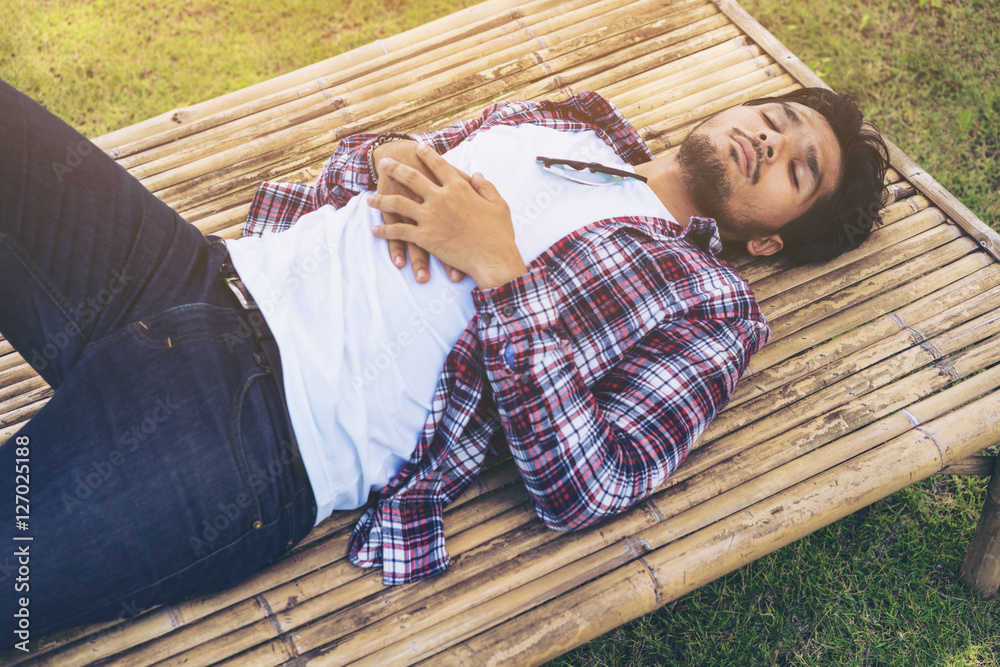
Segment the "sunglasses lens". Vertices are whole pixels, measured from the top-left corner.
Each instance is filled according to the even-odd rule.
[[[591,185],[604,185],[616,183],[625,179],[622,176],[584,169],[578,170],[566,165],[557,163],[545,166],[546,169],[562,177],[579,183]]]

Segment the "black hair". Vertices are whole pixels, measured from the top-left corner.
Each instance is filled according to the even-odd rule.
[[[819,197],[807,211],[778,230],[784,245],[783,253],[798,262],[812,262],[827,261],[859,246],[881,221],[880,210],[888,201],[884,181],[889,162],[887,146],[877,128],[864,119],[853,98],[822,88],[803,88],[784,95],[747,101],[745,105],[752,106],[777,102],[798,103],[817,111],[827,120],[837,139],[841,151],[842,163],[836,189],[831,193]]]

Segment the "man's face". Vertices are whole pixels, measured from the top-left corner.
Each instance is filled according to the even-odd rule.
[[[694,129],[679,149],[678,158],[691,199],[702,215],[716,219],[723,240],[749,240],[774,234],[784,225],[807,211],[818,198],[834,191],[841,171],[841,152],[832,128],[820,113],[798,103],[771,103],[755,106],[733,107],[713,116]]]

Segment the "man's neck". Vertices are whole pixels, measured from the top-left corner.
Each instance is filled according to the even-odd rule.
[[[635,172],[647,178],[647,183],[659,199],[682,227],[687,227],[691,217],[699,215],[688,196],[680,166],[676,160],[675,153],[671,153],[664,157],[635,166]]]

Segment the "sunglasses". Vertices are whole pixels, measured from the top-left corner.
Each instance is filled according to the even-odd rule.
[[[535,161],[540,162],[545,169],[557,175],[572,181],[588,185],[608,185],[617,183],[629,178],[633,178],[645,183],[647,178],[635,173],[605,166],[598,163],[590,163],[571,160],[537,156]]]

